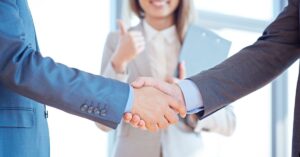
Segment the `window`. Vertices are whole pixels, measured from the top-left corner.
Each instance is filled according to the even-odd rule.
[[[110,29],[110,1],[104,1],[94,0],[86,1],[82,0],[78,1],[70,0],[29,0],[29,3],[35,23],[40,48],[43,55],[52,57],[58,62],[96,74],[100,73],[101,58],[104,44],[106,37]],[[46,107],[49,111],[49,116],[48,120],[49,124],[51,148],[51,156],[56,157],[102,157],[107,156],[107,134],[97,129],[94,122],[75,116],[66,113],[50,107]]]
[[[287,125],[286,120],[282,123],[277,122],[277,118],[272,119],[274,109],[278,108],[271,105],[272,95],[274,91],[270,84],[261,89],[233,103],[235,107],[235,111],[237,118],[237,126],[236,131],[232,137],[228,138],[216,138],[217,135],[211,134],[203,135],[207,149],[207,156],[218,157],[239,157],[237,156],[250,157],[254,156],[259,157],[271,157],[288,156],[287,153],[286,146],[281,146],[280,142],[272,140],[272,134],[274,134],[274,130],[280,133],[277,129],[277,125]],[[242,48],[251,44],[259,37],[263,30],[277,15],[280,11],[285,1],[275,0],[266,0],[262,1],[256,0],[195,0],[195,4],[199,17],[200,24],[215,31],[224,37],[232,41],[233,43],[231,51],[231,56]],[[275,129],[272,130],[272,125],[276,125]],[[221,144],[218,146],[216,152],[216,144]],[[284,101],[288,98],[282,98]],[[283,152],[281,155],[277,152]],[[294,83],[291,87],[295,87]],[[254,139],[250,137],[255,137]]]
[[[273,0],[262,0],[264,1],[258,0],[195,0],[195,5],[197,9],[204,11],[212,12],[222,14],[247,18],[250,18],[260,20],[268,20],[272,18],[273,18]]]
[[[248,157],[271,157],[271,89],[271,85],[267,85],[261,89],[231,104],[233,105],[236,116],[237,125],[234,134],[230,137],[224,137],[214,133],[203,133],[205,152],[204,156],[217,157],[241,157],[239,156]],[[215,30],[218,34],[232,41],[232,45],[230,55],[233,55],[243,48],[253,43],[260,35],[260,33],[254,32],[245,31],[226,28],[228,29],[223,29]]]

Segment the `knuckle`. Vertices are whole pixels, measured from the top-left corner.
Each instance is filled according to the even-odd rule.
[[[168,125],[165,123],[161,126],[161,129],[163,129],[167,128]]]
[[[157,129],[155,125],[151,125],[151,123],[148,127],[148,128],[151,132],[155,132]]]
[[[158,128],[156,127],[154,127],[153,132],[157,132],[158,130]]]
[[[172,124],[176,123],[176,119],[173,117],[169,118],[168,121]]]
[[[172,116],[169,121],[170,121],[171,124],[174,124],[178,122],[178,118],[174,116]]]
[[[178,123],[179,121],[180,120],[176,117],[175,117],[172,122],[172,124]]]

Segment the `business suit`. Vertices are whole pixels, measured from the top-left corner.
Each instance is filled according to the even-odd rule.
[[[83,72],[55,62],[50,58],[42,57],[39,50],[33,23],[28,5],[26,0],[0,0],[0,157],[49,157],[49,139],[47,123],[47,115],[45,109],[44,104],[60,109],[66,112],[80,116],[104,124],[115,129],[121,119],[128,99],[129,87],[127,84]]]
[[[155,133],[150,133],[131,127],[129,124],[122,122],[116,131],[116,139],[113,150],[113,157],[160,157],[161,153],[165,157],[180,157],[185,156],[189,157],[198,156],[202,153],[203,147],[201,133],[204,130],[230,136],[235,128],[235,116],[231,107],[229,106],[223,110],[200,122],[198,122],[196,127],[194,130],[188,127],[184,122],[180,121],[178,125],[171,126],[165,130]],[[165,50],[168,52],[159,52],[162,53],[167,53],[167,55],[162,57],[168,59],[168,65],[164,67],[161,62],[154,61],[151,59],[158,59],[155,55],[155,49],[152,47],[154,43],[153,40],[157,40],[155,36],[157,32],[144,21],[134,27],[130,28],[130,31],[137,31],[142,32],[146,42],[145,50],[139,54],[139,56],[130,62],[127,68],[128,74],[123,75],[116,73],[111,64],[111,61],[117,48],[120,36],[118,32],[113,32],[108,35],[103,54],[101,75],[105,76],[125,82],[131,82],[142,76],[150,76],[159,79],[163,79],[167,75],[172,76],[175,70],[178,60],[178,54],[181,46],[175,28],[172,33],[172,27],[159,33],[161,34],[166,33],[167,39],[170,41],[162,41],[163,45],[161,45],[160,49],[166,48],[171,45],[170,49]],[[108,131],[108,129],[102,126],[98,125],[102,130]],[[166,70],[162,69],[167,66]],[[158,67],[158,71],[154,70]]]
[[[202,96],[204,105],[204,113],[198,115],[203,118],[220,109],[227,104],[232,102],[263,86],[271,81],[282,72],[288,68],[294,62],[299,59],[300,53],[300,43],[299,39],[300,35],[299,26],[299,0],[289,0],[289,4],[273,23],[268,26],[261,37],[252,45],[243,49],[238,53],[222,63],[211,69],[190,78],[198,87]],[[293,146],[292,157],[300,157],[300,86],[299,82],[298,80],[294,121]]]

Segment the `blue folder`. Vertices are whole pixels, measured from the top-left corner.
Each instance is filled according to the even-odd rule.
[[[231,42],[221,37],[215,33],[211,31],[197,25],[191,25],[188,30],[180,53],[180,61],[185,61],[186,73],[186,77],[190,77],[200,72],[211,68],[225,60],[228,56],[231,45]]]

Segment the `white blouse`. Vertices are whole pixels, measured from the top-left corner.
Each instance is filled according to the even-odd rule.
[[[146,52],[148,56],[150,63],[151,70],[154,77],[158,79],[165,80],[167,76],[171,77],[173,76],[177,66],[179,53],[181,46],[179,38],[177,34],[176,27],[172,26],[166,29],[161,31],[157,31],[144,20],[143,24],[145,31],[145,38],[147,45]]]
[[[172,26],[162,31],[158,31],[151,26],[143,19],[142,25],[144,29],[145,41],[146,42],[145,49],[142,53],[146,53],[149,62],[150,66],[151,76],[157,79],[165,80],[168,77],[174,76],[175,71],[177,67],[179,53],[181,46],[178,35],[177,34],[176,27]],[[103,73],[104,76],[109,76],[124,82],[128,82],[128,73],[124,74],[117,73],[112,66],[111,63],[109,63]],[[138,65],[141,66],[143,65]]]

